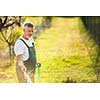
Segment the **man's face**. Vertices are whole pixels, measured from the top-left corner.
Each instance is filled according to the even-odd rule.
[[[27,40],[28,39],[32,36],[34,36],[34,32],[33,28],[29,27],[25,27],[23,31],[24,31],[24,36]]]

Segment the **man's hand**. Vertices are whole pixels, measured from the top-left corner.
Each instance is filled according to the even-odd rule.
[[[17,61],[18,65],[21,69],[22,72],[26,72],[27,70],[27,69],[24,64],[22,59],[22,55],[18,55],[17,57]]]
[[[38,62],[35,64],[39,67],[41,67],[41,63],[39,62]]]

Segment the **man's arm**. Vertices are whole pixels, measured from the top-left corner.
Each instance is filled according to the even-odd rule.
[[[20,67],[22,72],[25,72],[27,69],[24,64],[22,58],[22,53],[21,55],[17,55],[16,57],[18,66]]]

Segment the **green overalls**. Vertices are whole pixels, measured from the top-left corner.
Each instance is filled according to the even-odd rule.
[[[23,42],[26,46],[27,47],[29,52],[29,56],[28,60],[24,61],[23,62],[25,66],[27,68],[27,72],[28,71],[32,73],[35,74],[36,64],[36,53],[34,43],[33,44],[32,43],[33,47],[29,47],[24,40],[20,38],[21,42],[22,40]],[[25,83],[26,82],[24,78],[23,74],[20,69],[19,67],[18,69],[20,70],[16,70],[19,71],[17,74],[19,82],[22,83],[20,82],[24,83],[23,82]]]

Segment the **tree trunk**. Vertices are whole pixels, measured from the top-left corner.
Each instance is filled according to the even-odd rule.
[[[9,56],[10,66],[12,63],[12,55],[11,50],[11,46],[12,45],[8,44],[9,50]]]

